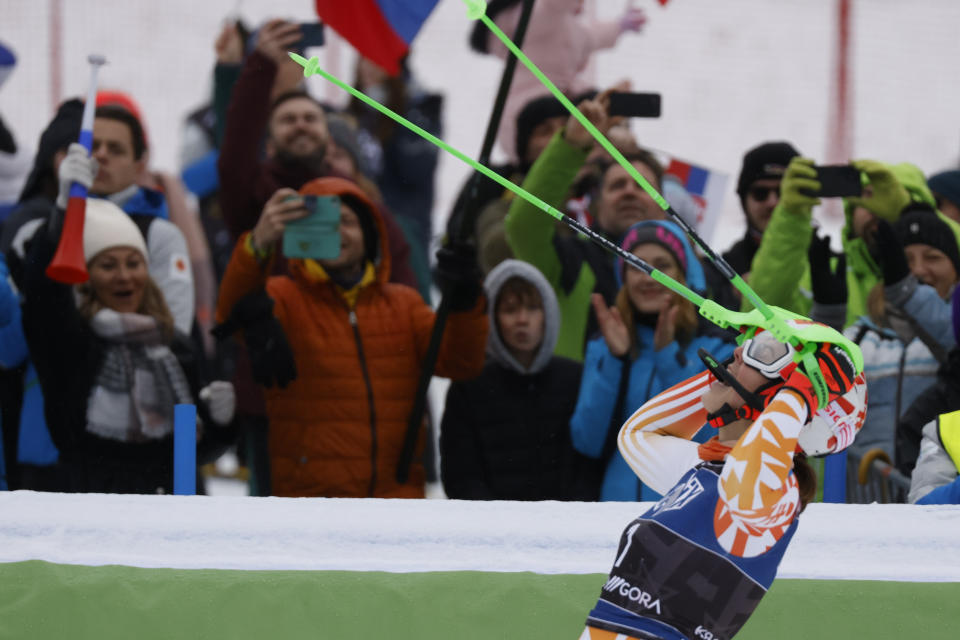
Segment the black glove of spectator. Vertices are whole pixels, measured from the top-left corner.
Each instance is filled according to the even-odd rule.
[[[829,305],[846,304],[848,295],[845,253],[836,254],[831,250],[829,236],[819,236],[814,228],[808,253],[814,302]],[[831,260],[835,255],[837,259],[835,268],[831,268]]]
[[[243,331],[246,347],[250,358],[253,377],[257,383],[270,388],[276,383],[280,388],[284,388],[298,376],[294,357],[282,327],[273,314],[274,301],[262,289],[247,295],[236,303],[227,321],[215,327],[211,332],[217,339],[224,339],[239,330]]]
[[[875,257],[879,263],[885,285],[893,285],[907,277],[910,273],[904,249],[891,224],[879,218],[874,239],[876,250]]]
[[[437,250],[436,280],[444,296],[449,297],[449,309],[454,312],[469,310],[474,306],[482,290],[481,273],[478,266],[475,246],[466,243],[452,242]]]

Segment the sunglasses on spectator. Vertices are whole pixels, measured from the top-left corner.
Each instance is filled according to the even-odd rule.
[[[748,191],[748,195],[754,200],[758,202],[765,202],[771,193],[775,194],[779,199],[779,187],[768,187],[759,186],[755,187],[751,187]]]

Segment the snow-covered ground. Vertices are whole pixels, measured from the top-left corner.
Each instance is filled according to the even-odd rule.
[[[0,494],[0,563],[37,559],[66,564],[183,568],[334,570],[410,572],[463,570],[587,574],[608,572],[623,527],[647,506],[625,503],[534,503],[397,500],[306,499],[56,494],[16,492]],[[779,570],[780,578],[801,578],[960,582],[960,507],[921,507],[910,505],[814,505],[809,506]]]

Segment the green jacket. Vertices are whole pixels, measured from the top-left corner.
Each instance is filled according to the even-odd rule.
[[[768,305],[778,306],[803,315],[809,315],[813,300],[807,252],[810,244],[812,211],[802,215],[783,210],[779,204],[773,214],[752,263],[749,284]],[[881,280],[880,268],[869,254],[867,246],[861,237],[852,237],[852,206],[845,203],[845,224],[842,235],[842,245],[846,255],[848,293],[846,326],[851,325],[859,317],[867,314],[867,298],[874,285]],[[889,167],[914,200],[937,206],[920,170],[908,162]],[[940,214],[950,226],[960,243],[960,225]],[[745,311],[752,309],[750,302],[744,299],[741,309]]]
[[[507,240],[516,258],[532,264],[540,270],[556,293],[562,322],[554,354],[583,362],[590,321],[590,295],[599,290],[611,304],[617,288],[613,276],[613,260],[595,245],[579,237],[558,237],[556,220],[522,198],[514,198],[508,212],[505,225]],[[561,130],[551,141],[533,165],[522,184],[523,188],[562,212],[571,186],[588,153],[572,146],[563,139]]]

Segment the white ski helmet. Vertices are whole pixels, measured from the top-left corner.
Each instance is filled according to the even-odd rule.
[[[760,331],[743,343],[742,359],[744,363],[760,372],[769,381],[753,392],[746,391],[726,369],[733,359],[720,363],[702,348],[699,353],[706,366],[717,379],[737,390],[744,403],[740,408],[727,405],[717,412],[708,416],[709,423],[717,428],[738,419],[755,419],[798,366],[793,360],[793,347],[780,342],[770,332]],[[809,422],[802,427],[798,439],[798,445],[807,456],[818,457],[844,450],[853,442],[865,419],[867,403],[867,386],[864,374],[860,373],[854,380],[853,385],[848,392],[817,411]]]

